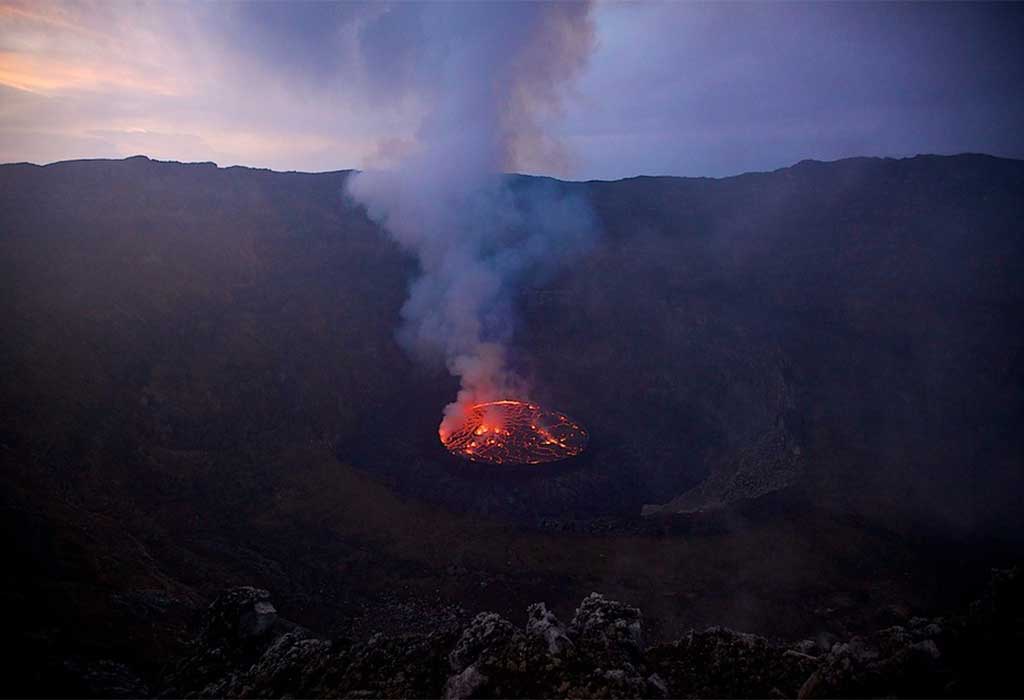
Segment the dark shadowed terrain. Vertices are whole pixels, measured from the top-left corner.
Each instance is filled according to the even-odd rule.
[[[592,434],[588,454],[550,470],[496,473],[449,457],[436,440],[440,411],[458,387],[442,368],[419,365],[396,344],[395,328],[416,264],[342,194],[348,172],[302,174],[131,159],[0,166],[0,508],[8,550],[2,587],[16,673],[5,684],[11,694],[111,694],[125,676],[139,681],[125,693],[187,690],[178,677],[211,600],[224,589],[247,584],[269,590],[280,615],[327,639],[427,633],[491,609],[522,626],[527,605],[542,601],[564,621],[593,590],[641,610],[647,639],[666,642],[710,625],[818,645],[963,607],[981,594],[992,568],[1021,560],[1024,486],[1024,161],[966,155],[801,163],[782,170],[723,179],[645,178],[580,184],[513,176],[509,185],[523,198],[538,188],[586,198],[596,214],[594,245],[551,278],[530,280],[519,293],[513,362],[533,379],[534,398],[579,420]],[[330,685],[277,687],[272,692],[317,693]]]

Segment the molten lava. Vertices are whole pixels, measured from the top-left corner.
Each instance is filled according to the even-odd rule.
[[[587,432],[564,414],[543,409],[535,404],[514,400],[500,400],[475,405],[468,409],[462,425],[447,434],[442,430],[440,436],[445,447],[455,455],[473,461],[497,464],[538,464],[557,461],[581,454],[588,440]]]

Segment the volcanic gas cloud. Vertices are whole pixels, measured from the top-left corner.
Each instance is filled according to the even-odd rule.
[[[365,43],[363,64],[379,73],[371,78],[397,103],[417,105],[422,116],[414,141],[401,150],[407,155],[391,167],[358,173],[348,181],[348,194],[419,261],[420,275],[412,282],[398,338],[411,353],[427,362],[441,360],[461,384],[456,400],[446,407],[439,431],[443,442],[457,455],[494,462],[545,462],[579,453],[587,439],[578,425],[563,431],[559,415],[528,402],[529,388],[510,359],[514,295],[524,282],[539,283],[566,259],[580,255],[593,235],[593,218],[585,201],[548,181],[521,181],[513,188],[503,171],[562,171],[567,160],[559,144],[547,134],[546,127],[560,112],[562,89],[580,73],[594,42],[588,3],[399,3],[385,11],[361,30],[373,40]],[[401,45],[387,46],[386,37],[402,37]]]

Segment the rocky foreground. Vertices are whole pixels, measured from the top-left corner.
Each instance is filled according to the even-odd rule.
[[[518,627],[495,613],[480,613],[468,626],[450,625],[425,634],[401,636],[375,635],[366,641],[322,638],[278,616],[266,590],[240,587],[222,594],[210,607],[205,627],[188,656],[170,665],[157,695],[197,697],[662,697],[768,697],[1019,696],[1024,690],[1015,661],[1024,645],[1024,572],[1019,568],[995,572],[987,592],[964,612],[945,618],[914,618],[871,634],[831,644],[809,640],[789,644],[717,627],[691,632],[671,643],[645,646],[640,610],[594,593],[584,599],[567,625],[559,620],[541,602],[528,607],[526,627]],[[135,694],[146,690],[110,669],[93,674],[101,692]]]

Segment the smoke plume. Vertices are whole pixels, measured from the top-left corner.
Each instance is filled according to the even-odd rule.
[[[360,37],[367,71],[383,99],[409,101],[422,112],[414,143],[388,143],[389,167],[359,173],[350,180],[349,194],[404,247],[416,255],[421,269],[403,309],[399,339],[410,352],[421,357],[441,357],[462,385],[456,400],[446,408],[441,427],[442,439],[459,422],[464,409],[476,403],[501,397],[525,398],[526,385],[509,365],[506,349],[513,329],[512,292],[529,276],[541,274],[585,246],[593,227],[586,203],[544,180],[512,183],[501,173],[526,169],[560,171],[566,166],[566,153],[544,127],[560,112],[563,92],[583,68],[594,41],[588,3],[544,3],[400,4],[367,23]]]

